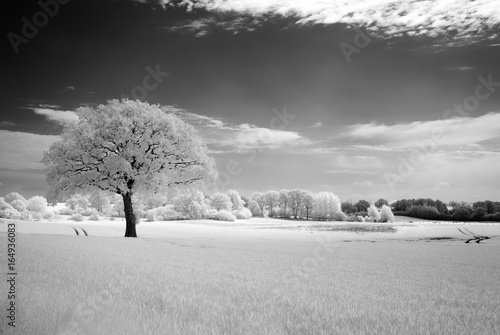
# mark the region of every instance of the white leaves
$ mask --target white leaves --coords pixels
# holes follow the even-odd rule
[[[91,186],[121,194],[141,189],[148,189],[180,184],[188,184],[216,177],[214,161],[209,156],[195,129],[172,114],[167,114],[157,106],[138,101],[126,100],[111,100],[105,105],[100,105],[96,108],[88,107],[79,108],[76,112],[79,118],[78,122],[67,127],[62,136],[64,141],[55,143],[45,155],[43,162],[48,168],[47,180],[54,188],[73,188]]]

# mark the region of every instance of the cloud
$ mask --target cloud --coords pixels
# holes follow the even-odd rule
[[[71,86],[67,86],[63,91],[63,92],[74,91],[76,88],[74,86],[70,85]]]
[[[438,147],[447,147],[468,146],[495,139],[500,138],[500,113],[491,113],[476,117],[466,117],[454,118],[431,121],[420,121],[409,123],[390,125],[378,124],[373,122],[366,124],[358,124],[346,127],[345,131],[340,134],[339,137],[359,141],[366,141],[377,142],[378,145],[383,145],[391,149],[412,148],[417,147],[424,142],[429,143],[430,140]]]
[[[9,121],[1,121],[0,123],[0,127],[12,127],[17,126],[17,124],[13,122]]]
[[[354,181],[353,186],[361,188],[370,188],[374,186],[374,183],[370,181],[366,180],[364,181],[359,182],[355,182]]]
[[[373,156],[351,156],[343,155],[333,158],[333,164],[335,167],[343,169],[360,170],[366,169],[367,170],[379,169],[385,167],[381,160],[377,157]]]
[[[322,122],[316,122],[316,123],[308,127],[309,128],[317,128],[323,126]]]
[[[41,169],[44,167],[40,162],[43,156],[43,152],[48,150],[51,144],[61,139],[59,136],[49,135],[43,135],[21,132],[10,131],[4,130],[0,130],[0,150],[2,158],[0,161],[0,169],[22,170],[29,169]]]
[[[496,0],[437,0],[431,1],[409,0],[405,1],[383,0],[356,0],[344,1],[322,0],[185,0],[176,4],[172,1],[163,0],[159,2],[171,7],[176,6],[184,7],[189,11],[203,9],[219,15],[218,21],[223,23],[217,25],[229,30],[238,29],[248,27],[238,22],[242,16],[251,17],[256,19],[263,18],[272,14],[296,19],[296,24],[332,24],[339,23],[364,27],[376,34],[389,38],[404,36],[427,37],[446,37],[450,40],[469,42],[473,39],[494,40],[499,34],[494,30],[500,21],[500,8]],[[192,31],[205,31],[215,24],[211,19],[204,20],[198,20],[188,27]],[[236,13],[240,16],[233,19],[220,18],[221,13]]]
[[[282,149],[297,145],[307,145],[312,142],[296,132],[283,130],[260,127],[246,123],[240,124],[233,124],[220,119],[182,110],[173,112],[182,119],[196,126],[206,143],[217,148],[210,148],[219,154],[221,150],[232,151],[242,151],[256,149]]]
[[[439,182],[434,186],[434,190],[441,190],[446,188],[450,186],[451,185],[447,182],[441,181]]]
[[[57,110],[49,108],[39,108],[25,107],[32,110],[37,114],[44,116],[48,120],[55,122],[61,125],[65,125],[71,122],[79,120],[76,114],[74,111],[65,111]]]

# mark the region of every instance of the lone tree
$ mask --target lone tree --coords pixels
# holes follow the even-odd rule
[[[110,100],[107,104],[96,107],[82,107],[76,110],[79,119],[65,128],[61,141],[54,143],[44,155],[42,162],[47,166],[47,181],[50,186],[49,197],[56,199],[60,194],[93,187],[119,194],[123,199],[126,221],[125,237],[137,237],[135,226],[136,222],[132,202],[133,195],[139,192],[158,192],[163,188],[178,185],[185,185],[209,179],[213,180],[217,176],[213,159],[208,156],[206,148],[194,128],[173,114],[161,110],[158,105],[153,105],[143,102],[125,99],[121,100]]]

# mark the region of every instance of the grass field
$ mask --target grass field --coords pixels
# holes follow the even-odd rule
[[[383,229],[372,229],[367,225],[355,225],[360,228],[349,231],[337,227],[353,228],[347,223],[332,225],[322,224],[318,230],[299,222],[273,222],[256,219],[233,224],[208,222],[142,223],[138,226],[139,239],[123,239],[124,222],[19,223],[17,236],[18,274],[17,325],[14,331],[1,322],[6,334],[346,334],[500,334],[500,237],[478,243],[464,244],[464,237],[455,227],[381,225]],[[477,226],[469,230],[491,236],[500,235],[500,226]],[[68,224],[84,228],[90,236],[77,236]],[[0,226],[0,240],[6,242],[5,221]],[[2,280],[1,289],[4,302],[7,283]],[[46,234],[30,234],[41,227]],[[7,269],[2,255],[2,269]]]

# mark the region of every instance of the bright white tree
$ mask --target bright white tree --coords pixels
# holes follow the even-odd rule
[[[395,218],[390,207],[384,204],[380,210],[380,221],[383,222],[393,222]]]
[[[48,209],[48,203],[46,198],[41,196],[35,196],[27,200],[27,210],[30,211],[41,213],[45,213]]]
[[[230,197],[232,204],[232,210],[236,210],[238,211],[242,209],[244,204],[243,201],[240,196],[239,192],[235,190],[229,190],[225,193]]]
[[[124,99],[123,101],[111,100],[105,105],[100,105],[95,108],[83,107],[76,110],[78,120],[65,128],[61,141],[54,143],[44,155],[43,162],[47,168],[47,180],[50,186],[49,196],[54,198],[63,193],[94,186],[104,191],[110,191],[121,196],[124,204],[126,223],[125,237],[136,237],[136,219],[133,208],[133,196],[141,191],[155,193],[166,187],[191,184],[216,177],[214,161],[208,155],[208,151],[194,128],[173,114],[161,110],[159,106],[143,102]]]
[[[227,211],[231,211],[233,204],[230,197],[225,193],[220,193],[218,192],[213,194],[210,198],[210,203],[212,207],[218,211],[223,210]]]
[[[265,206],[266,206],[269,211],[269,216],[273,217],[274,209],[278,206],[279,200],[279,193],[276,191],[267,191],[264,195]]]
[[[251,195],[251,199],[255,201],[258,205],[262,216],[263,215],[264,217],[266,202],[265,193],[257,192],[256,192]]]
[[[297,219],[299,215],[299,211],[302,209],[304,201],[304,192],[306,191],[299,189],[294,189],[289,191],[289,202],[292,213],[295,219]]]
[[[367,211],[368,215],[373,222],[381,221],[380,220],[381,218],[380,213],[377,207],[373,204],[371,204]]]
[[[250,199],[247,204],[248,208],[251,212],[252,216],[258,216],[262,215],[261,209],[260,208],[258,204],[255,200],[251,199]]]
[[[312,192],[308,191],[304,191],[303,196],[303,202],[304,210],[306,215],[306,219],[308,220],[313,209],[314,205],[314,195]]]
[[[341,204],[339,199],[334,193],[330,192],[321,192],[316,194],[314,198],[314,219],[319,220],[335,220],[339,218],[342,214],[341,208]]]
[[[289,190],[288,190],[282,189],[284,190],[279,191],[279,201],[278,203],[281,209],[281,217],[287,217],[287,209],[289,205],[290,201]]]

